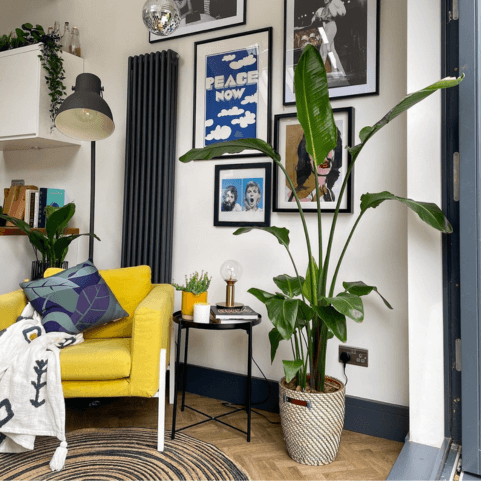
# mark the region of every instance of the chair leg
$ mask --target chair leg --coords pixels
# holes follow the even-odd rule
[[[159,401],[158,406],[158,440],[157,449],[160,453],[164,451],[164,443],[165,421],[165,402],[166,380],[166,349],[161,349],[160,354],[160,361],[159,384],[159,388],[158,397]]]
[[[171,333],[170,353],[169,374],[169,402],[171,405],[174,403],[175,387],[175,356],[176,348],[175,329],[172,324]]]

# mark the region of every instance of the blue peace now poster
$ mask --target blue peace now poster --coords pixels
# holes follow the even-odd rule
[[[206,56],[205,109],[205,121],[204,142],[205,146],[222,141],[257,137],[257,115],[259,74],[258,69],[258,46],[220,54]]]

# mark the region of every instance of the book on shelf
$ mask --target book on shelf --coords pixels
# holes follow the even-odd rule
[[[57,189],[40,187],[39,192],[39,196],[38,223],[38,228],[45,228],[46,218],[44,210],[46,206],[51,205],[58,207],[63,207],[65,204],[65,189]]]
[[[243,321],[248,320],[255,320],[261,315],[248,306],[243,306],[243,307],[234,309],[230,308],[220,308],[216,306],[211,306],[211,320],[214,322],[229,322],[235,320]]]
[[[25,190],[25,204],[24,221],[32,227],[33,227],[35,204],[35,192],[39,189],[29,189],[31,188]]]
[[[38,228],[39,206],[39,192],[38,190],[34,192],[34,203],[33,222],[33,226],[34,228]]]

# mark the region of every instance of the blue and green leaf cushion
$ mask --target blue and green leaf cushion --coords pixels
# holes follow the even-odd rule
[[[102,325],[121,318],[128,317],[128,313],[120,305],[115,296],[91,261],[86,261],[76,266],[58,273],[50,277],[20,284],[26,296],[37,312],[42,315],[42,324],[47,332],[65,332],[76,334],[90,328]]]

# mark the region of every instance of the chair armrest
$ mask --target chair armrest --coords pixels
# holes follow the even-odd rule
[[[167,284],[154,285],[151,291],[141,302],[134,312],[132,328],[132,338],[131,353],[132,357],[131,382],[131,396],[151,397],[158,391],[159,377],[159,358],[161,348],[165,348],[167,352],[167,359],[169,359],[170,337],[174,300],[174,288]]]
[[[6,294],[0,295],[0,330],[6,329],[6,328],[15,323],[17,319],[20,315],[27,304],[27,299],[22,289],[20,289]]]

